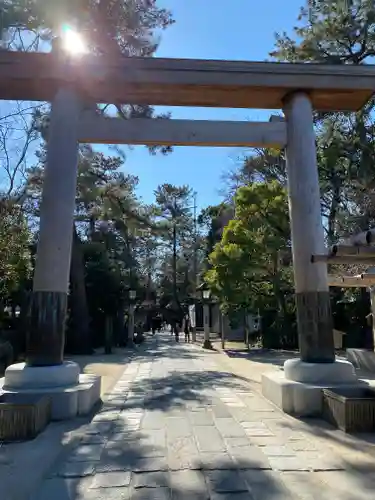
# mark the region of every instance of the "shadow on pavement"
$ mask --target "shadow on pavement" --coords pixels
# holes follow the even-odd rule
[[[227,354],[229,358],[237,358],[246,359],[259,363],[267,364],[271,364],[277,366],[283,366],[286,360],[298,357],[298,353],[291,351],[277,351],[262,349],[247,349],[245,348],[240,350],[234,349],[233,350],[229,349],[224,350],[225,354]]]
[[[374,462],[374,473],[375,471],[375,433],[359,433],[351,434],[345,433],[337,429],[329,423],[319,418],[298,418],[295,424],[292,417],[289,418],[291,419],[280,421],[280,425],[284,426],[287,429],[294,429],[298,425],[302,425],[303,431],[307,432],[316,438],[316,437],[325,439],[330,441],[340,449],[342,453],[348,452],[357,451],[361,453],[368,454]]]
[[[48,478],[31,500],[110,500],[114,499],[155,500],[173,499],[184,500],[223,500],[230,499],[277,500],[294,499],[283,483],[279,474],[271,470],[267,457],[243,435],[234,433],[232,437],[219,436],[218,424],[213,425],[213,418],[223,424],[232,420],[225,404],[218,398],[213,389],[217,386],[230,392],[248,386],[245,379],[213,368],[200,349],[194,346],[188,347],[173,344],[170,339],[152,342],[134,359],[139,365],[139,373],[143,370],[144,376],[130,380],[124,375],[99,412],[86,427],[79,442],[51,470]]]

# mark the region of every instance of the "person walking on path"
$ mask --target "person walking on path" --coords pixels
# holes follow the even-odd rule
[[[191,342],[190,341],[190,326],[189,315],[187,314],[185,314],[183,321],[183,329],[185,336],[185,343]]]
[[[178,342],[179,342],[179,335],[181,326],[179,322],[180,321],[175,321],[174,325],[175,341]]]

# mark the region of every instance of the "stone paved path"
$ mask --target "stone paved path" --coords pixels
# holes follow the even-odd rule
[[[78,445],[52,467],[49,475],[31,500],[215,500],[316,500],[366,500],[374,498],[375,476],[375,460],[367,454],[368,460],[348,461],[347,455],[342,456],[326,445],[327,441],[311,433],[305,425],[283,415],[253,390],[248,381],[225,370],[219,360],[218,354],[207,352],[194,345],[175,344],[170,335],[166,333],[150,339],[147,349],[131,361],[100,411],[87,426]]]

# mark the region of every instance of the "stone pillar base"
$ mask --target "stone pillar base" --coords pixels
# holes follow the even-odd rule
[[[284,370],[285,378],[291,381],[312,384],[339,384],[350,383],[357,380],[357,378],[353,364],[345,360],[337,360],[332,363],[308,363],[298,359],[291,359],[284,362]]]
[[[4,384],[4,390],[13,390],[24,389],[28,390],[37,388],[64,387],[75,385],[79,382],[80,367],[77,363],[70,361],[65,361],[60,365],[31,367],[24,363],[17,363],[9,366],[5,371]]]
[[[204,340],[203,344],[203,348],[212,350],[213,348],[212,344],[210,340]]]
[[[322,389],[326,388],[343,387],[351,387],[365,384],[365,382],[358,380],[353,366],[350,362],[343,360],[338,360],[333,363],[306,363],[298,359],[292,359],[285,362],[283,371],[270,372],[262,375],[262,394],[270,401],[286,413],[303,417],[321,415],[322,411],[323,396]]]
[[[6,370],[4,378],[0,379],[0,392],[8,393],[48,395],[51,399],[51,416],[52,420],[63,420],[74,418],[79,415],[84,415],[89,413],[93,407],[100,399],[101,378],[95,375],[81,374],[79,368],[78,364],[70,361],[66,361],[62,364],[53,366],[33,367],[28,366],[24,363],[19,363],[9,366]]]

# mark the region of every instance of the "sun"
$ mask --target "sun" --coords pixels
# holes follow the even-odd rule
[[[84,39],[77,31],[68,26],[63,26],[62,31],[62,36],[63,46],[65,51],[72,55],[81,55],[87,53],[88,49]]]

